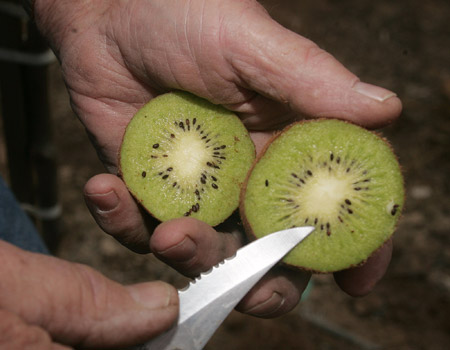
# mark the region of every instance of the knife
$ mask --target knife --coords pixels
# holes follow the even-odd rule
[[[280,260],[290,251],[313,231],[314,227],[297,227],[273,233],[257,240],[239,249],[234,256],[226,259],[198,277],[185,288],[179,291],[179,315],[177,323],[166,332],[144,344],[135,348],[135,350],[201,350],[225,319],[238,303],[257,282]]]

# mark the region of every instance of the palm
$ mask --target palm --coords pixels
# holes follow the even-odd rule
[[[226,11],[248,15],[245,8],[235,9],[236,5],[242,7],[242,2],[229,2],[219,8],[220,1],[205,2],[201,20],[196,16],[190,17],[189,13],[195,13],[195,9],[179,8],[174,20],[173,12],[161,10],[161,15],[156,23],[140,18],[146,11],[142,9],[146,2],[138,2],[139,7],[129,7],[129,11],[122,11],[119,18],[108,17],[99,27],[89,27],[86,31],[79,33],[61,49],[64,75],[75,111],[87,128],[104,162],[113,173],[116,169],[118,151],[125,127],[138,108],[158,94],[168,90],[179,89],[190,91],[239,113],[253,130],[264,130],[282,124],[291,116],[286,106],[264,97],[256,90],[263,76],[252,79],[251,72],[243,72],[243,76],[238,76],[233,60],[244,60],[245,47],[236,47],[235,56],[225,59],[230,48],[223,47],[237,34],[235,22],[241,20],[233,16],[226,16]],[[257,15],[269,20],[264,11],[255,2],[251,17]],[[109,28],[106,37],[115,38],[110,42],[102,42],[91,38],[103,39],[105,33],[98,33],[99,28]],[[253,133],[258,146],[265,142],[266,136]],[[127,21],[131,24],[127,27],[113,28],[120,21]],[[232,18],[231,23],[224,23],[219,27],[222,18]],[[191,31],[199,34],[190,35]],[[174,42],[178,45],[168,45]]]

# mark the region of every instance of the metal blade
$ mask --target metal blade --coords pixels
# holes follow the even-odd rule
[[[186,289],[179,291],[180,311],[178,323],[167,332],[138,348],[140,350],[201,350],[216,330],[237,304],[257,282],[265,274],[292,249],[313,231],[315,227],[298,227],[277,232],[261,238],[239,249],[234,256],[225,260],[192,282]]]

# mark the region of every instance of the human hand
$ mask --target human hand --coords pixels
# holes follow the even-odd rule
[[[178,300],[176,291],[170,285],[160,282],[151,282],[127,286],[123,286],[108,279],[87,266],[67,262],[56,258],[24,251],[10,244],[0,240],[0,348],[11,349],[68,349],[72,347],[105,349],[130,346],[142,343],[167,329],[176,319],[178,312]]]
[[[152,1],[132,0],[122,1],[94,0],[77,1],[63,0],[37,0],[35,4],[35,16],[38,27],[48,40],[59,58],[73,108],[91,136],[103,161],[113,174],[117,169],[117,157],[125,127],[139,107],[160,93],[175,89],[186,90],[236,112],[251,131],[266,131],[286,124],[300,117],[332,117],[350,120],[367,127],[381,126],[397,117],[402,105],[391,91],[363,83],[330,55],[308,40],[284,28],[270,18],[262,6],[253,0],[180,0]],[[270,135],[253,134],[258,149]]]
[[[349,120],[367,127],[381,126],[395,119],[400,113],[401,103],[391,91],[363,83],[330,55],[308,40],[287,30],[272,20],[256,1],[242,0],[144,1],[135,0],[116,2],[102,1],[36,0],[37,25],[49,40],[60,60],[74,110],[86,127],[101,157],[111,172],[117,171],[117,155],[125,127],[138,108],[159,93],[174,89],[187,90],[238,113],[250,131],[258,151],[267,140],[271,130],[302,117],[335,117]],[[220,234],[209,227],[191,220],[177,221],[160,225],[150,240],[151,250],[163,260],[188,275],[193,275],[219,261],[243,243],[240,234]],[[143,216],[121,181],[111,175],[101,175],[91,180],[86,187],[87,203],[101,227],[129,247],[140,252],[149,251],[148,240],[156,224]],[[241,309],[254,314],[272,316],[285,312],[296,303],[310,276],[285,271],[281,274],[266,277],[241,304]],[[392,246],[388,244],[363,267],[337,274],[336,280],[349,294],[356,295],[367,293],[384,272],[389,261]],[[355,286],[355,277],[358,273],[364,276]],[[171,228],[178,234],[162,235]],[[190,240],[194,243],[189,250],[186,244]]]

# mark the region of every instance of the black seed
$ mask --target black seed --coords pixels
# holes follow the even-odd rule
[[[197,120],[195,119],[197,118],[193,118],[193,125],[195,125]]]
[[[350,172],[350,168],[347,168],[346,171],[347,173]]]
[[[146,172],[144,171],[143,170],[141,174],[144,179],[146,176]]]
[[[167,169],[168,173],[169,172],[173,170],[173,169],[174,168],[170,167],[168,168]]]
[[[338,218],[341,223],[343,223],[343,221],[341,217],[339,215]]]
[[[221,149],[225,149],[226,147],[226,145],[224,145],[220,146]]]
[[[334,154],[332,152],[330,155],[330,159],[332,162],[334,158]]]
[[[157,174],[161,176],[163,173],[164,172],[160,172]]]
[[[208,139],[204,142],[207,143],[211,141],[211,139]]]
[[[222,153],[220,152],[216,151],[212,153],[215,155],[219,155]]]
[[[349,214],[353,214],[353,212],[349,207],[347,210]]]
[[[215,176],[211,176],[211,177],[213,181],[217,181],[217,178]]]
[[[326,226],[329,231],[330,228],[330,224],[327,222]]]
[[[166,158],[169,156],[167,154],[163,154],[163,157]]]
[[[361,187],[355,187],[354,190],[356,191],[360,191],[361,189]]]
[[[318,222],[318,218],[315,218],[314,222],[315,226]]]
[[[345,203],[349,205],[351,205],[352,204],[350,200],[349,199],[345,199]]]
[[[322,230],[324,229],[324,225],[322,224],[320,227],[321,231]]]
[[[185,213],[182,215],[186,216],[186,217],[191,215],[191,211],[189,211]]]
[[[151,155],[151,158],[156,159],[154,158],[159,158],[157,156],[153,155]]]
[[[174,134],[170,134],[171,139],[172,138],[175,138],[175,135]]]
[[[302,179],[300,179],[300,182],[304,184],[305,184],[305,181]]]
[[[331,235],[331,231],[329,230],[327,230],[327,236],[330,236]]]
[[[341,158],[339,157],[337,157],[336,162],[339,164],[341,162]]]
[[[157,142],[155,145],[154,143],[152,147],[155,149],[156,149],[160,146],[159,145]]]
[[[308,169],[306,173],[308,174],[306,175],[312,176],[313,175],[311,171],[309,170]]]
[[[168,178],[170,176],[167,174],[163,176],[162,175],[162,179],[164,179],[164,180]]]
[[[188,119],[186,119],[185,122],[188,130],[190,130],[190,120]]]
[[[309,220],[309,218],[306,218],[305,221],[305,225]]]
[[[218,188],[217,184],[213,183],[212,184],[211,186],[215,189],[219,189]]]
[[[291,173],[291,176],[295,177],[293,178],[298,178],[298,177],[295,173]]]
[[[399,205],[397,204],[395,204],[392,209],[391,211],[391,215],[394,216],[396,214],[399,207]]]
[[[265,186],[268,187],[269,186],[269,182],[266,178],[265,182]]]
[[[183,122],[179,122],[179,127],[185,131],[185,127]]]
[[[193,212],[197,212],[198,211],[197,204],[196,204],[194,205],[193,205],[191,209]]]
[[[210,167],[214,166],[213,165],[211,162],[207,162],[206,165]]]
[[[200,128],[201,126],[199,125],[201,124],[197,125],[196,130],[198,131]]]
[[[202,184],[206,184],[206,182],[205,178],[202,177],[200,180]]]
[[[177,184],[177,182],[174,182],[172,186],[173,187],[175,187]]]

